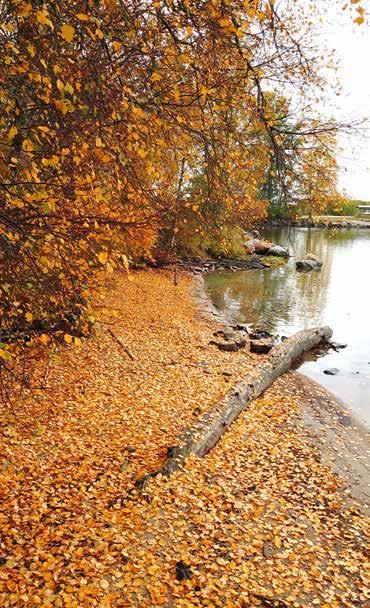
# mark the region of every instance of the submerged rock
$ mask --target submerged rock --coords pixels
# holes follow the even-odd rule
[[[336,368],[331,368],[324,370],[324,372],[323,373],[327,375],[336,375],[340,373],[340,370]]]
[[[347,344],[333,341],[330,341],[329,343],[331,347],[335,350],[338,350],[346,348],[348,346]]]
[[[268,255],[276,256],[281,257],[286,257],[286,259],[290,255],[288,250],[278,245],[274,245],[267,251]]]
[[[322,261],[316,255],[309,253],[308,253],[300,260],[296,261],[296,266],[297,270],[302,270],[306,271],[313,270],[317,270],[321,268],[322,266]]]

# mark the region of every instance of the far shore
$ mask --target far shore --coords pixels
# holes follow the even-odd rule
[[[357,228],[370,229],[370,215],[369,213],[368,220],[366,215],[360,217],[352,216],[331,216],[329,215],[303,216],[299,218],[289,219],[268,219],[264,225],[266,227],[291,226],[297,227],[314,228],[343,229],[352,229]]]

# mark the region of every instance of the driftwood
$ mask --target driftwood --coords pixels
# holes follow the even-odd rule
[[[188,260],[183,260],[179,261],[175,259],[163,262],[148,263],[147,265],[159,268],[174,267],[175,269],[180,268],[191,271],[195,273],[206,273],[218,270],[228,270],[235,271],[242,270],[261,269],[270,268],[269,264],[264,262],[261,256],[254,254],[247,260],[239,260],[227,258],[212,258],[206,259],[196,258]]]
[[[191,270],[194,272],[211,272],[215,270],[229,270],[234,271],[256,269],[264,269],[269,267],[269,265],[263,262],[260,258],[260,256],[254,255],[248,260],[240,260],[225,258],[213,259],[195,262],[191,261],[187,262],[182,262],[182,266]]]
[[[254,370],[227,392],[216,408],[199,419],[192,427],[185,430],[180,437],[178,445],[169,448],[168,457],[161,469],[147,475],[136,482],[136,486],[143,487],[148,479],[160,473],[168,476],[183,465],[186,458],[192,454],[202,457],[208,453],[242,411],[246,409],[251,401],[259,396],[269,387],[272,382],[291,368],[294,362],[306,352],[323,342],[327,342],[332,335],[332,331],[328,326],[301,331],[272,348],[261,369]]]

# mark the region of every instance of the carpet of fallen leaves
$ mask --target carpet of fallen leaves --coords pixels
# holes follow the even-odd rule
[[[170,272],[137,272],[133,282],[119,276],[103,310],[103,329],[80,346],[64,346],[49,364],[46,389],[24,403],[18,402],[14,417],[6,409],[1,417],[0,520],[0,606],[113,607],[221,607],[278,606],[335,608],[366,606],[366,523],[355,503],[344,502],[339,480],[314,447],[305,442],[295,420],[298,405],[293,393],[288,395],[284,378],[246,411],[206,458],[189,460],[185,468],[168,479],[155,477],[141,494],[134,486],[135,479],[159,466],[182,429],[217,401],[229,385],[262,360],[247,352],[225,353],[208,344],[217,323],[208,316],[196,310],[193,281],[183,274],[175,287]],[[176,580],[176,564],[181,560],[190,568],[190,580]],[[31,430],[19,424],[34,419]]]

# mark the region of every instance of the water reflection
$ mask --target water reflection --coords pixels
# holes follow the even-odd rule
[[[349,230],[297,229],[273,229],[263,235],[275,242],[288,247],[293,256],[284,267],[268,271],[226,272],[212,273],[206,277],[206,290],[216,307],[231,321],[249,322],[266,328],[281,335],[289,335],[303,328],[316,325],[327,324],[333,328],[335,340],[347,343],[349,347],[337,353],[331,353],[316,362],[306,362],[300,370],[321,382],[357,411],[360,416],[370,421],[370,283],[369,276],[370,254],[370,230]],[[307,252],[316,253],[324,263],[320,272],[298,273],[295,269],[295,261]],[[323,375],[323,370],[329,367],[340,368],[340,375],[332,377]]]

